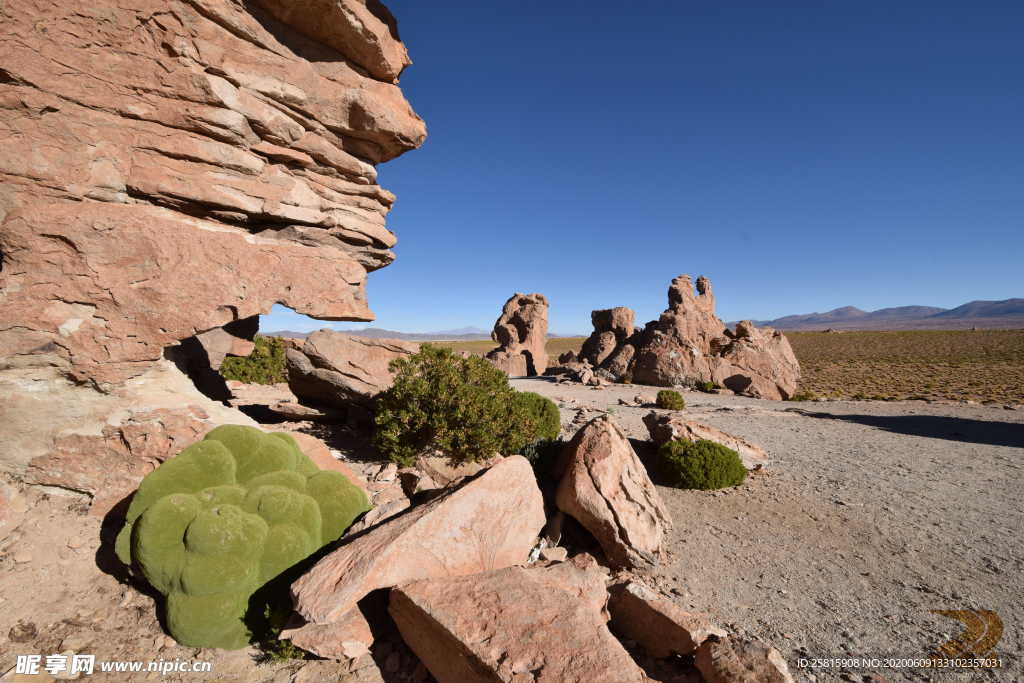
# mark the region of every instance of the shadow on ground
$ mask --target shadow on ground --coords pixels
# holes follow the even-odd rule
[[[1024,424],[932,415],[905,415],[887,416],[852,414],[839,414],[805,411],[798,411],[808,417],[838,420],[856,423],[895,433],[963,442],[1001,446],[1024,447]]]

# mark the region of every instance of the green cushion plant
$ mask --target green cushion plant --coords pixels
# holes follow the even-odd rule
[[[165,596],[165,622],[170,635],[185,646],[237,649],[247,646],[252,635],[245,621],[253,593],[325,545],[339,538],[355,519],[370,508],[365,493],[338,471],[321,471],[286,433],[266,433],[249,426],[227,425],[212,430],[206,437],[167,461],[143,479],[129,507],[125,524],[116,540],[116,552],[121,561],[137,568],[151,585]]]
[[[737,452],[723,445],[707,440],[690,441],[674,440],[660,445],[658,453],[658,470],[659,478],[663,484],[677,488],[708,490],[737,486],[744,482],[747,472]]]

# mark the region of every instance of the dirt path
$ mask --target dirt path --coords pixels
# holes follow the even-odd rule
[[[724,492],[683,491],[659,487],[676,523],[670,542],[671,556],[659,574],[664,586],[673,587],[680,604],[713,613],[723,625],[764,638],[781,649],[800,680],[858,680],[872,669],[817,671],[797,668],[799,658],[922,658],[964,629],[961,622],[930,610],[994,609],[1006,628],[992,655],[1002,658],[1003,669],[992,671],[872,670],[895,680],[975,681],[980,680],[1018,681],[1024,679],[1024,508],[1024,412],[985,407],[902,402],[838,402],[778,403],[686,392],[686,416],[757,442],[773,456],[767,475],[752,475],[742,487]],[[648,438],[640,418],[651,409],[617,405],[639,393],[653,399],[655,389],[618,385],[600,389],[535,380],[513,380],[516,388],[544,394],[558,401],[566,425],[581,407],[609,410],[632,439]]]

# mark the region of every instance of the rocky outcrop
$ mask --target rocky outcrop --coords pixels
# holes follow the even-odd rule
[[[548,300],[543,294],[524,294],[516,293],[507,300],[492,332],[492,339],[500,346],[486,354],[487,360],[511,376],[531,376],[543,374],[547,367],[548,359],[545,349],[548,329]]]
[[[375,589],[393,586],[419,579],[465,575],[524,563],[545,521],[542,497],[529,462],[521,456],[509,456],[455,490],[385,522],[350,540],[322,559],[291,587],[295,609],[308,623],[327,624],[339,621],[362,598]]]
[[[22,475],[29,470],[89,493],[107,489],[114,460],[94,454],[116,449],[117,471],[132,479],[144,461],[101,433],[150,422],[153,413],[190,424],[179,435],[206,430],[214,415],[198,393],[186,390],[173,401],[153,398],[178,382],[164,357],[190,340],[214,367],[228,354],[245,352],[253,330],[234,331],[278,303],[320,319],[372,320],[364,289],[367,273],[390,263],[395,237],[384,225],[394,197],[376,184],[375,166],[423,143],[426,129],[395,83],[407,60],[390,14],[377,2],[354,0],[242,3],[231,0],[99,0],[74,8],[38,0],[11,0],[0,5],[0,132],[7,151],[0,159],[0,423],[17,426],[0,454],[0,467]],[[76,445],[72,456],[67,440],[95,439],[95,448]],[[143,389],[158,374],[164,388]],[[246,422],[237,412],[228,422]]]
[[[666,532],[671,523],[669,515],[646,471],[624,434],[608,416],[604,415],[593,420],[580,429],[566,448],[558,465],[560,480],[556,495],[556,503],[559,509],[579,521],[598,541],[610,563],[620,567],[646,567],[656,563],[662,551]]]
[[[681,275],[673,280],[668,292],[669,306],[656,321],[649,322],[641,331],[633,328],[633,311],[623,307],[593,311],[594,332],[584,343],[578,358],[566,358],[553,374],[580,375],[578,363],[585,363],[597,376],[613,382],[626,381],[657,386],[692,386],[712,381],[738,394],[769,399],[786,399],[795,392],[800,373],[799,365],[785,336],[780,332],[768,328],[758,329],[749,321],[739,322],[733,332],[715,315],[715,300],[709,279],[700,276],[696,283],[696,295],[689,276]]]
[[[608,572],[585,554],[570,561],[547,566],[513,567],[470,576],[416,581],[392,590],[389,609],[404,639],[438,681],[649,681],[607,627],[605,580]]]
[[[286,348],[286,363],[289,388],[302,401],[316,405],[343,406],[354,404],[369,406],[376,397],[392,385],[393,375],[389,368],[391,361],[411,355],[419,351],[419,344],[400,340],[361,337],[324,329],[310,334],[299,348]]]
[[[785,399],[794,393],[799,377],[799,365],[785,336],[780,332],[769,329],[759,330],[748,321],[739,323],[735,332],[730,331],[715,314],[715,301],[710,282],[703,277],[697,279],[695,296],[690,277],[683,275],[674,279],[668,293],[669,307],[658,320],[648,324],[639,338],[632,370],[633,382],[658,386],[689,385],[711,381],[740,394],[769,399]]]
[[[643,417],[643,421],[655,446],[673,440],[682,440],[694,442],[700,440],[714,441],[736,451],[747,470],[759,469],[768,463],[768,454],[764,449],[740,437],[732,435],[707,425],[692,420],[688,420],[676,414],[660,414],[654,410]]]

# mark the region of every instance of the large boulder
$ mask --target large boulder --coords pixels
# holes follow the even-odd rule
[[[521,456],[509,456],[450,492],[387,521],[349,540],[322,559],[291,587],[296,611],[309,623],[326,624],[338,621],[371,591],[419,579],[465,575],[525,563],[545,520],[542,496],[529,462]]]
[[[687,419],[675,413],[665,414],[655,411],[651,411],[643,417],[643,421],[654,444],[659,446],[669,441],[678,440],[695,442],[699,440],[709,440],[723,445],[737,452],[745,467],[749,470],[759,469],[768,463],[768,454],[764,449],[742,438],[722,431],[708,425]]]
[[[376,185],[376,165],[421,145],[426,129],[394,81],[407,61],[390,14],[375,0],[238,3],[232,0],[97,0],[74,7],[35,0],[8,0],[0,13],[0,136],[14,153],[0,154],[0,255],[0,422],[6,429],[0,467],[21,477],[110,499],[128,493],[147,470],[215,422],[247,423],[235,410],[225,420],[166,359],[188,343],[202,350],[208,371],[226,355],[248,351],[252,321],[278,303],[313,317],[331,320],[372,320],[364,289],[368,273],[392,262],[395,237],[384,225],[395,196]],[[176,423],[172,436],[133,441],[135,435],[168,420]]]
[[[556,495],[556,503],[559,509],[576,519],[597,539],[609,561],[618,567],[643,567],[656,564],[662,551],[666,531],[671,525],[669,514],[641,462],[624,434],[608,415],[603,415],[594,419],[580,429],[565,449],[558,467],[561,476]]]
[[[286,363],[289,388],[303,402],[340,407],[352,404],[369,406],[376,397],[391,386],[394,377],[389,368],[391,361],[414,354],[419,350],[419,344],[402,340],[373,338],[345,334],[331,330],[323,329],[308,336],[300,348],[286,348]]]
[[[696,296],[689,276],[681,275],[673,280],[668,292],[669,306],[658,320],[648,324],[635,342],[636,350],[632,368],[633,382],[660,386],[689,385],[712,381],[743,395],[779,400],[786,399],[795,392],[800,373],[799,365],[784,335],[769,328],[759,330],[748,321],[738,324],[736,332],[731,332],[715,314],[715,300],[709,280],[701,276],[696,283]]]
[[[591,557],[583,555],[566,562],[546,566],[514,567],[468,576],[431,579],[412,582],[392,589],[389,610],[406,642],[438,681],[552,681],[647,681],[646,676],[607,628],[605,580],[608,574]]]
[[[594,331],[581,347],[579,359],[588,362],[602,375],[613,382],[626,378],[635,350],[633,345],[635,312],[625,307],[616,307],[611,309],[594,310],[591,314]]]
[[[546,346],[548,327],[548,300],[543,294],[524,294],[516,293],[507,300],[492,332],[492,339],[500,345],[485,356],[491,363],[511,376],[531,376],[543,374],[547,367],[548,361]]]

